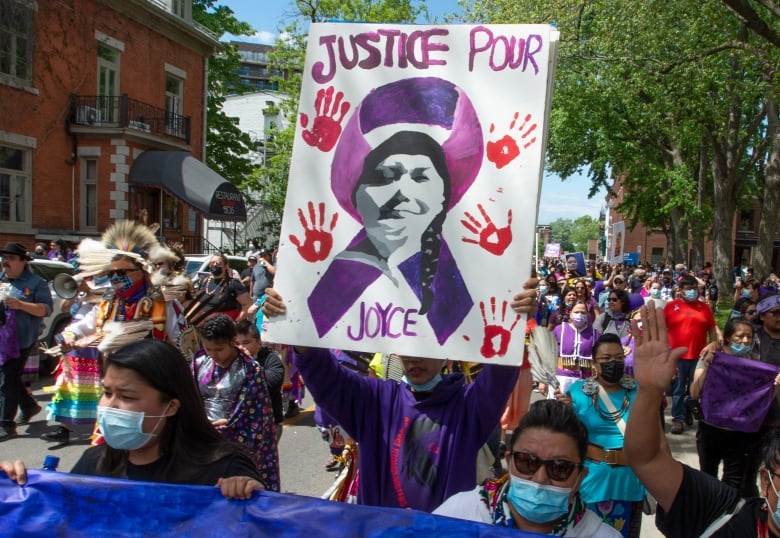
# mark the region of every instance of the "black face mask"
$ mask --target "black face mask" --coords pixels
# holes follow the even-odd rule
[[[215,266],[210,268],[212,275],[217,276],[221,275],[223,270],[224,269],[220,266]]]
[[[607,383],[618,383],[624,375],[625,369],[625,363],[621,361],[609,361],[609,362],[600,363],[601,369],[600,377]]]

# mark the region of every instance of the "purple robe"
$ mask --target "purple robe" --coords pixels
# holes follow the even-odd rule
[[[430,512],[453,494],[472,489],[476,483],[476,455],[497,425],[519,374],[518,367],[485,365],[474,383],[466,385],[462,374],[445,375],[428,397],[418,401],[407,384],[358,375],[344,371],[336,357],[326,349],[313,349],[295,355],[294,360],[305,379],[315,401],[355,438],[360,447],[358,503],[378,506],[411,508]]]

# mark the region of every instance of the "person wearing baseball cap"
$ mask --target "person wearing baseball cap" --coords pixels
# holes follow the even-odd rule
[[[53,306],[51,292],[46,281],[29,270],[28,262],[33,258],[22,244],[9,242],[0,251],[2,271],[0,275],[0,286],[4,291],[3,307],[8,315],[3,328],[7,329],[15,324],[16,330],[12,331],[0,338],[0,371],[2,375],[0,382],[0,442],[17,436],[16,424],[26,424],[33,416],[41,411],[41,407],[25,388],[22,379],[24,365],[32,349],[36,345],[43,318],[51,313]],[[17,411],[21,411],[18,421],[16,417]]]

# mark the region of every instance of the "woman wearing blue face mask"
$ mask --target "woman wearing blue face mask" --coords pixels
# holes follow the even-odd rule
[[[732,318],[727,322],[723,332],[722,352],[707,353],[698,362],[690,392],[692,398],[702,398],[702,416],[699,421],[697,433],[697,448],[701,470],[717,478],[719,464],[723,466],[722,481],[736,488],[745,496],[756,495],[756,474],[751,474],[745,454],[755,453],[761,445],[761,435],[758,430],[780,385],[780,373],[772,379],[773,367],[759,363],[752,364],[741,361],[750,359],[753,346],[754,328],[751,322],[744,318]],[[742,418],[744,426],[724,421],[716,409],[724,406],[721,396],[736,400],[727,412],[729,419]],[[769,372],[750,375],[746,386],[739,374],[752,366],[769,370]]]
[[[605,523],[594,513],[587,509],[579,494],[580,485],[588,472],[584,465],[588,444],[587,431],[570,406],[557,400],[543,400],[533,403],[513,434],[506,456],[509,473],[500,479],[488,479],[473,490],[456,494],[448,499],[433,512],[436,514],[520,529],[518,530],[549,535],[586,537],[620,537],[620,533]]]
[[[102,385],[104,390],[96,413],[105,443],[88,449],[72,469],[72,473],[144,481],[196,485],[218,486],[227,498],[248,499],[254,492],[265,488],[250,457],[222,437],[208,421],[187,362],[178,350],[163,342],[147,339],[124,346],[107,357]],[[21,485],[27,481],[22,462],[3,462],[0,467]]]
[[[588,473],[581,486],[580,493],[589,508],[604,521],[614,526],[626,538],[639,538],[641,529],[643,501],[646,491],[629,466],[623,451],[625,429],[636,392],[636,382],[626,374],[626,362],[625,349],[619,337],[611,332],[599,337],[593,348],[593,376],[570,385],[565,397],[560,400],[571,404],[575,412],[587,429],[589,442],[585,464]]]

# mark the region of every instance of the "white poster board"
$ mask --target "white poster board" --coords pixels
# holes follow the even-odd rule
[[[625,222],[623,221],[613,223],[612,228],[612,232],[611,243],[609,247],[609,262],[613,264],[619,264],[623,263],[624,259],[625,229]]]
[[[280,243],[275,287],[285,300],[287,315],[269,319],[268,340],[299,345],[509,364],[522,363],[525,319],[512,311],[508,304],[530,272],[547,128],[557,32],[548,25],[431,26],[325,23],[311,25]]]

